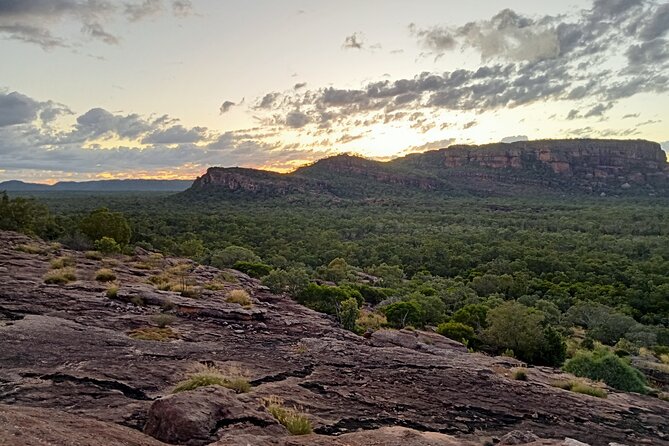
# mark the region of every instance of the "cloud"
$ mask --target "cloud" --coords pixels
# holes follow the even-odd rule
[[[499,142],[506,143],[510,143],[522,141],[529,141],[529,140],[528,136],[524,135],[518,135],[516,136],[510,136],[502,138],[503,139]]]
[[[0,164],[3,170],[0,174],[3,178],[15,178],[19,173],[47,178],[51,175],[86,177],[95,177],[100,174],[127,176],[135,172],[143,176],[160,174],[195,175],[212,165],[287,168],[296,159],[308,161],[321,157],[322,153],[298,145],[290,146],[271,141],[275,134],[262,128],[220,133],[201,127],[186,128],[167,115],[151,118],[132,113],[113,113],[97,106],[78,116],[71,128],[62,130],[62,124],[53,127],[48,123],[61,114],[72,113],[66,106],[50,101],[41,102],[17,92],[0,94]],[[291,125],[299,127],[301,120],[308,119],[297,112],[288,119]]]
[[[126,3],[125,6],[124,12],[128,19],[133,22],[138,21],[161,12],[163,8],[162,0],[145,0],[140,3]]]
[[[295,110],[289,112],[286,116],[285,120],[285,124],[289,127],[294,128],[302,128],[310,122],[310,119],[308,115],[299,111],[300,110]]]
[[[303,89],[304,88],[308,85],[307,84],[306,82],[302,82],[300,83],[296,83],[293,88],[295,90]]]
[[[228,100],[227,100],[223,102],[219,110],[221,115],[222,114],[227,113],[232,107],[236,105],[236,103]]]
[[[172,3],[173,14],[178,17],[185,17],[191,15],[193,12],[193,8],[192,4],[190,0],[174,0]]]
[[[359,50],[363,48],[364,44],[364,38],[362,34],[358,32],[356,32],[346,37],[344,42],[342,46],[345,49],[357,49]]]
[[[80,26],[81,34],[114,46],[120,42],[120,38],[107,30],[106,25],[122,18],[130,22],[136,22],[161,13],[164,9],[164,0],[147,0],[127,2],[114,2],[106,0],[1,0],[0,5],[0,34],[7,38],[41,46],[46,49],[71,46],[75,43],[53,33],[62,29],[61,23],[74,23]],[[189,1],[172,1],[173,13],[178,16],[188,15],[192,8]]]
[[[0,94],[0,127],[4,127],[9,126],[29,123],[35,120],[40,109],[40,103],[22,94],[15,92],[7,94]]]
[[[463,125],[463,129],[469,129],[479,124],[477,123],[479,122],[475,121],[476,120],[468,122]]]
[[[144,144],[166,144],[170,145],[175,144],[184,144],[201,142],[207,139],[207,129],[203,127],[196,127],[189,129],[186,128],[181,125],[176,125],[165,129],[157,130],[146,136],[140,141]]]

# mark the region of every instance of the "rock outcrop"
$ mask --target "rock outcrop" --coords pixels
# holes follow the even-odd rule
[[[565,378],[559,371],[540,367],[527,369],[528,381],[513,380],[513,369],[521,364],[512,359],[467,352],[460,344],[444,341],[432,333],[412,332],[379,333],[367,339],[338,328],[328,317],[305,308],[287,298],[271,294],[255,280],[232,270],[221,276],[217,269],[148,253],[98,260],[13,233],[0,231],[0,445],[157,445],[164,441],[180,444],[252,445],[381,445],[424,446],[477,445],[500,438],[512,431],[530,431],[541,439],[532,445],[562,445],[566,437],[595,446],[617,443],[628,445],[669,445],[669,403],[653,397],[609,391],[608,399],[600,399],[551,387],[551,381]],[[241,369],[252,387],[249,393],[239,395],[216,386],[172,395],[176,384],[188,377],[195,365]],[[265,412],[262,402],[271,397],[282,399],[287,407],[298,407],[312,421],[314,434],[292,437]],[[176,267],[186,270],[200,292],[194,297],[185,297],[174,291],[158,291],[148,279]],[[50,269],[49,261],[58,256],[71,256],[76,264],[76,281],[60,285],[44,283],[43,277]],[[158,330],[156,315],[167,312],[176,318],[167,328],[171,335],[153,341],[136,335],[149,328]],[[102,267],[114,269],[119,287],[117,293],[108,293],[108,285],[95,281],[95,272]],[[255,304],[250,309],[225,301],[227,291],[246,288]]]
[[[194,182],[187,194],[214,192],[243,192],[255,195],[315,194],[338,198],[392,194],[398,190],[449,194],[475,192],[514,194],[527,193],[530,187],[533,191],[582,193],[655,194],[667,195],[669,191],[669,168],[665,153],[657,143],[639,140],[547,140],[492,144],[480,146],[452,146],[448,148],[413,154],[387,162],[378,162],[351,155],[339,155],[323,159],[288,174],[281,174],[250,169],[213,167]]]

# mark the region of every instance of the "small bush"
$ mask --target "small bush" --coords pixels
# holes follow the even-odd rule
[[[102,255],[99,251],[86,251],[85,254],[85,258],[91,260],[98,260],[96,261],[102,260],[103,256]]]
[[[603,381],[608,385],[618,390],[641,393],[646,393],[646,382],[642,373],[633,367],[624,359],[620,358],[606,349],[600,349],[593,352],[589,352],[583,351],[578,353],[571,359],[565,363],[564,370],[577,376],[589,378],[594,381]]]
[[[199,298],[201,295],[201,291],[199,288],[193,287],[188,287],[188,286],[180,290],[180,296],[195,299]]]
[[[244,307],[251,307],[253,304],[249,294],[245,290],[237,289],[238,290],[233,290],[229,292],[226,298],[226,302],[231,303],[236,303]]]
[[[113,285],[109,287],[108,287],[106,291],[106,296],[111,299],[114,299],[118,297],[119,286]]]
[[[129,333],[129,336],[134,339],[152,341],[157,341],[166,342],[179,337],[171,328],[144,327],[133,330]]]
[[[96,273],[95,280],[101,282],[110,282],[116,280],[116,276],[115,273],[111,269],[103,268],[104,269],[99,269]]]
[[[513,371],[513,378],[514,380],[523,381],[527,381],[528,377],[527,372],[525,369],[517,369]]]
[[[138,296],[133,296],[130,300],[131,303],[136,306],[141,307],[145,306],[147,304],[146,303],[143,298],[144,297]]]
[[[246,274],[254,278],[260,278],[266,276],[271,272],[272,268],[271,266],[263,263],[257,262],[237,261],[233,266],[233,268]]]
[[[607,398],[607,392],[603,389],[591,386],[585,383],[578,381],[555,381],[550,384],[554,387],[560,388],[564,390],[587,395],[599,398]]]
[[[66,284],[76,280],[76,274],[74,268],[63,268],[61,269],[53,270],[47,273],[44,278],[44,282],[47,284]]]
[[[108,254],[119,253],[121,252],[121,247],[114,238],[108,237],[105,236],[95,241],[94,244],[96,250],[104,254]]]
[[[225,374],[216,367],[208,366],[199,366],[197,370],[193,373],[185,380],[177,384],[171,393],[176,393],[193,390],[198,388],[217,385],[223,387],[231,389],[238,393],[246,393],[251,389],[251,385],[238,369],[229,374]]]
[[[160,328],[164,328],[173,323],[176,319],[177,318],[173,315],[162,313],[160,314],[155,315],[150,319]]]
[[[296,408],[286,408],[282,400],[276,396],[272,396],[264,401],[265,406],[270,414],[280,423],[285,426],[288,431],[293,435],[306,435],[312,433],[312,425],[307,415],[303,413]]]

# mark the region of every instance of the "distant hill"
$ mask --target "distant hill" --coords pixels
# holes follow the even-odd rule
[[[574,139],[559,140],[524,141],[476,146],[457,146],[410,155],[387,162],[380,162],[349,155],[339,155],[323,159],[288,174],[280,174],[250,169],[212,167],[193,183],[187,194],[214,195],[242,194],[260,196],[273,196],[303,194],[341,198],[381,197],[402,194],[442,193],[450,195],[475,194],[519,195],[546,192],[584,194],[669,195],[669,168],[665,153],[659,144],[641,140],[608,140]]]
[[[191,187],[192,181],[188,180],[145,180],[129,179],[127,180],[107,180],[76,182],[69,181],[65,182],[60,182],[50,185],[30,183],[14,180],[0,183],[0,191],[17,192],[65,191],[115,192],[148,191],[181,192]]]

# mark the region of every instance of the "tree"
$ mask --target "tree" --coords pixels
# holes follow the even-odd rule
[[[450,339],[468,344],[475,339],[475,334],[474,329],[470,326],[459,322],[451,321],[439,325],[436,330],[438,334],[442,335]]]
[[[388,305],[383,311],[385,314],[389,324],[397,328],[402,328],[408,325],[421,327],[423,319],[422,310],[419,304],[414,301],[401,301]]]
[[[314,310],[333,315],[337,315],[341,302],[353,298],[361,305],[363,301],[362,295],[356,290],[346,287],[341,287],[322,285],[311,283],[303,291],[298,294],[297,298],[298,302]]]
[[[476,332],[480,332],[487,327],[487,314],[489,309],[487,306],[479,304],[471,304],[463,307],[456,311],[452,316],[452,321],[461,323],[472,327]]]
[[[514,301],[508,301],[488,312],[487,320],[488,328],[482,333],[482,339],[495,350],[499,352],[509,349],[519,358],[531,363],[544,342],[542,323],[544,314]]]
[[[337,315],[338,320],[341,326],[346,330],[355,331],[356,322],[360,314],[357,299],[350,297],[340,303],[338,308]]]
[[[33,199],[29,199],[18,197],[11,200],[6,193],[2,192],[0,195],[0,230],[8,230],[21,232],[38,235],[44,237],[53,237],[59,230],[47,208]]]
[[[262,260],[252,250],[240,246],[232,245],[212,254],[211,265],[217,268],[232,268],[236,263],[241,261],[246,262],[259,262]]]
[[[262,279],[262,283],[269,288],[275,294],[286,293],[292,296],[296,296],[306,288],[309,284],[309,276],[306,270],[299,268],[292,268],[288,270],[279,269],[272,270],[269,274]]]
[[[532,362],[535,364],[556,367],[560,366],[565,362],[567,348],[565,340],[556,329],[551,326],[547,326],[543,332],[543,341],[541,346],[535,355]]]
[[[119,253],[121,250],[121,246],[117,243],[115,239],[106,236],[95,241],[94,245],[96,250],[100,251],[101,253],[108,254]]]
[[[119,245],[123,246],[129,243],[132,233],[130,226],[122,213],[111,212],[106,208],[99,208],[80,221],[79,228],[82,233],[86,235],[91,241],[97,241],[104,237],[108,237],[116,241]]]

